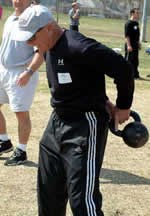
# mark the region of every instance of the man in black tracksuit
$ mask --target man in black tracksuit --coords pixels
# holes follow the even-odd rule
[[[126,60],[128,60],[132,64],[134,72],[134,78],[136,79],[140,79],[138,68],[139,62],[139,50],[141,46],[140,41],[140,30],[138,21],[139,17],[139,9],[137,8],[135,8],[130,11],[131,19],[127,21],[125,25],[125,37],[126,41],[125,46],[125,56]]]
[[[119,123],[125,122],[129,117],[131,104],[133,99],[134,85],[133,73],[129,64],[123,57],[112,50],[93,39],[88,38],[76,31],[62,29],[52,18],[49,10],[42,6],[34,6],[26,11],[20,19],[20,32],[17,34],[20,40],[27,40],[28,44],[38,47],[40,53],[45,53],[48,83],[51,91],[51,105],[53,109],[49,122],[40,142],[38,177],[38,202],[39,216],[66,216],[66,206],[68,199],[74,216],[103,216],[102,205],[102,196],[99,189],[99,177],[104,155],[108,131],[109,116],[108,111],[111,112],[112,116],[115,120],[116,130]],[[105,74],[113,78],[117,89],[116,105],[114,107],[106,96],[105,83]],[[21,86],[27,84],[23,78]],[[45,23],[48,18],[49,24]]]

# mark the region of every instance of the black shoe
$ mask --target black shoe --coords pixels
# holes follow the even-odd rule
[[[21,150],[22,149],[16,148],[14,152],[10,158],[4,163],[4,165],[9,166],[13,166],[22,164],[26,162],[27,160],[27,156],[26,152]]]
[[[2,153],[7,153],[13,150],[13,146],[11,142],[11,140],[7,140],[7,141],[0,140],[0,155],[4,154]]]

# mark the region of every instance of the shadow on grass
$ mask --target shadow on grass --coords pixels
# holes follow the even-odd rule
[[[32,161],[28,161],[22,165],[29,167],[33,167],[38,168],[38,164]]]
[[[150,179],[149,179],[139,176],[123,171],[117,170],[112,170],[104,168],[102,168],[100,176],[100,178],[103,178],[100,181],[101,184],[119,184],[136,185],[150,185]],[[106,182],[105,180],[106,178]]]
[[[140,79],[135,79],[135,81],[150,81],[150,79],[141,77]]]
[[[6,160],[10,157],[4,157],[0,156],[0,160]]]
[[[29,160],[23,164],[19,164],[27,167],[33,167],[38,168],[38,164],[32,161],[29,161]],[[0,157],[0,161],[3,160],[5,161],[10,158],[8,157]],[[18,164],[18,166],[19,166],[19,165]]]

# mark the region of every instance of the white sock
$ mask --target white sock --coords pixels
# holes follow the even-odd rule
[[[6,141],[10,138],[8,138],[8,134],[7,133],[5,134],[0,134],[0,140]]]
[[[20,144],[19,142],[18,148],[21,149],[21,150],[26,152],[27,144]]]

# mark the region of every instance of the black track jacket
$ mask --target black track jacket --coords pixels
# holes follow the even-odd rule
[[[51,90],[51,106],[56,109],[59,109],[66,112],[78,112],[99,111],[105,109],[106,94],[105,87],[105,75],[114,78],[114,82],[117,88],[117,96],[116,103],[118,108],[123,109],[127,109],[131,106],[133,98],[134,86],[134,82],[133,75],[131,67],[124,57],[118,54],[111,49],[105,46],[93,39],[85,37],[85,36],[78,32],[70,30],[65,30],[61,38],[57,42],[54,48],[46,53],[45,55],[47,70],[47,75],[49,86]]]

